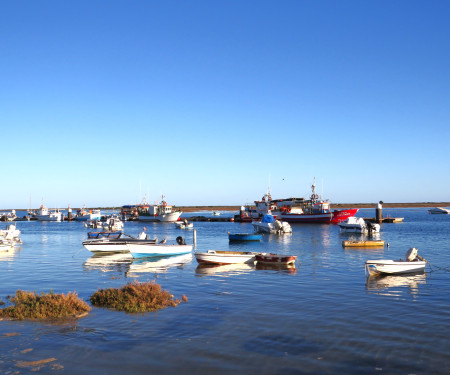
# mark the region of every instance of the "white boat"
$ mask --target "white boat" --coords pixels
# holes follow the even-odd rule
[[[36,219],[40,221],[51,221],[60,222],[62,219],[62,213],[57,209],[54,211],[50,212],[46,206],[42,205],[41,205],[39,210],[37,214],[35,216]]]
[[[380,224],[373,223],[367,222],[362,218],[358,218],[353,216],[348,218],[343,222],[338,224],[340,228],[341,232],[354,233],[380,233]]]
[[[206,252],[197,252],[194,254],[199,264],[213,264],[222,265],[231,264],[250,263],[254,263],[256,254],[258,253],[253,252],[229,251],[215,250],[209,250]]]
[[[103,228],[106,230],[114,231],[121,230],[123,229],[124,225],[123,221],[116,215],[112,215],[111,217],[106,220],[103,224]]]
[[[5,242],[0,242],[0,250],[1,252],[6,251],[13,250],[14,248],[14,247],[11,243]]]
[[[16,211],[13,209],[11,212],[7,213],[1,213],[0,216],[1,221],[15,221],[17,217],[16,215]]]
[[[165,256],[186,254],[192,252],[193,245],[187,245],[182,237],[178,236],[175,244],[169,244],[164,242],[148,244],[135,242],[133,243],[127,243],[128,249],[134,258],[156,257],[161,256]]]
[[[212,215],[215,216],[220,216],[220,212],[218,211],[213,211]]]
[[[193,227],[193,223],[189,223],[186,219],[184,220],[175,222],[175,226],[180,229],[192,229]]]
[[[88,220],[84,222],[84,226],[87,228],[92,228],[99,229],[103,228],[104,223],[100,221],[96,220]]]
[[[418,252],[416,248],[410,248],[406,254],[405,260],[383,260],[385,259],[377,260],[367,260],[365,264],[365,268],[370,275],[396,274],[413,273],[424,272],[427,261],[417,254]]]
[[[91,209],[88,211],[85,206],[84,204],[81,209],[77,210],[77,214],[74,217],[75,220],[80,221],[86,221],[90,220],[91,221],[96,221],[94,220],[100,221],[102,217],[100,209]]]
[[[132,243],[145,244],[155,244],[157,241],[157,239],[147,239],[146,236],[142,238],[134,238],[130,236],[126,235],[122,233],[106,232],[99,232],[97,238],[90,238],[82,242],[83,246],[88,250],[94,253],[104,253],[125,252],[129,252],[128,244]]]
[[[178,221],[182,213],[181,211],[174,211],[172,206],[167,204],[163,194],[162,201],[153,205],[147,204],[149,203],[144,203],[138,206],[139,220],[141,221],[164,222],[174,222]]]
[[[270,214],[266,214],[260,221],[253,221],[252,224],[254,228],[255,232],[276,233],[276,234],[287,233],[291,233],[292,229],[289,223],[276,220],[274,216]]]
[[[429,210],[427,211],[431,214],[450,214],[450,209],[448,209],[440,207],[436,207]]]

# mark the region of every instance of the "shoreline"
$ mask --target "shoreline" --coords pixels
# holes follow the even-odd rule
[[[211,205],[205,206],[201,205],[189,206],[179,206],[173,205],[173,208],[178,209],[184,212],[211,211],[239,211],[241,205]],[[392,203],[386,202],[382,204],[383,208],[410,208],[433,207],[450,207],[450,202],[427,202],[405,203]],[[331,209],[340,208],[376,208],[377,203],[331,203]],[[120,210],[122,207],[91,207],[85,209],[117,210]],[[0,209],[0,212],[10,211],[13,209]],[[15,209],[15,211],[27,211],[27,209]],[[76,208],[72,208],[72,210],[76,210]]]
[[[383,208],[410,208],[433,207],[450,207],[450,202],[419,202],[415,203],[382,203]],[[173,206],[185,212],[208,211],[239,211],[241,206]],[[331,209],[338,208],[376,208],[377,203],[331,203]]]

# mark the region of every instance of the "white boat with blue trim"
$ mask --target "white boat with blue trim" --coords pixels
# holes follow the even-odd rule
[[[193,244],[186,244],[184,240],[181,236],[177,236],[175,244],[169,244],[164,241],[157,243],[152,244],[136,243],[127,243],[128,249],[134,258],[157,257],[162,256],[166,256],[186,254],[191,253],[193,249]]]

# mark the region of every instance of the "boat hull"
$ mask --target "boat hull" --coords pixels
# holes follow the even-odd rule
[[[139,220],[141,221],[156,222],[174,222],[178,221],[179,217],[181,216],[182,212],[171,212],[173,213],[168,213],[160,215],[146,215],[140,214],[139,216]]]
[[[258,263],[271,264],[294,264],[297,257],[298,256],[290,255],[271,254],[269,253],[260,253],[255,256],[255,258]]]
[[[404,261],[382,260],[366,260],[366,268],[370,275],[375,275],[390,274],[388,275],[397,274],[416,273],[424,271],[426,265],[426,261],[416,261],[410,262]]]
[[[259,241],[262,239],[262,235],[260,234],[234,234],[228,233],[229,239],[229,241]]]
[[[326,224],[336,223],[336,224],[344,221],[348,218],[355,215],[359,209],[348,209],[346,210],[339,210],[331,211],[327,213],[307,214],[286,213],[282,213],[279,215],[283,221],[291,223],[328,223]]]
[[[39,221],[50,221],[59,222],[62,220],[62,216],[61,214],[59,215],[35,215],[35,218]]]
[[[343,247],[384,247],[385,241],[383,240],[368,240],[366,241],[343,241],[342,244]]]
[[[155,244],[157,240],[150,240],[128,239],[116,239],[100,238],[91,240],[83,241],[83,246],[88,250],[94,253],[118,253],[122,252],[127,253],[129,252],[128,244],[132,243],[147,244]]]
[[[193,245],[164,244],[137,244],[129,243],[127,245],[128,249],[134,258],[154,257],[161,256],[177,255],[186,254],[192,252]]]
[[[195,253],[195,256],[199,264],[207,264],[224,265],[233,264],[250,263],[254,263],[255,259],[255,253],[249,252],[243,252],[221,251],[217,251],[211,250],[205,253]]]

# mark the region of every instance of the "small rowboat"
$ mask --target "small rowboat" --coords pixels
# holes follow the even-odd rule
[[[205,253],[195,253],[195,256],[199,264],[229,264],[250,263],[254,263],[256,253],[252,252],[223,251],[221,250],[209,250]]]
[[[285,255],[270,253],[260,253],[255,256],[256,260],[259,263],[272,264],[294,264],[297,257],[298,256],[290,255]]]
[[[237,233],[233,234],[229,232],[228,231],[229,241],[260,241],[262,238],[262,234],[258,234],[252,233],[251,234],[245,233]]]
[[[367,240],[365,241],[343,241],[342,244],[343,247],[383,247],[386,241],[382,240]]]
[[[406,254],[406,260],[399,259],[401,260],[366,260],[365,267],[369,274],[370,275],[397,274],[414,273],[423,272],[427,263],[425,259],[424,259],[416,253],[418,252],[416,248],[410,248]]]

